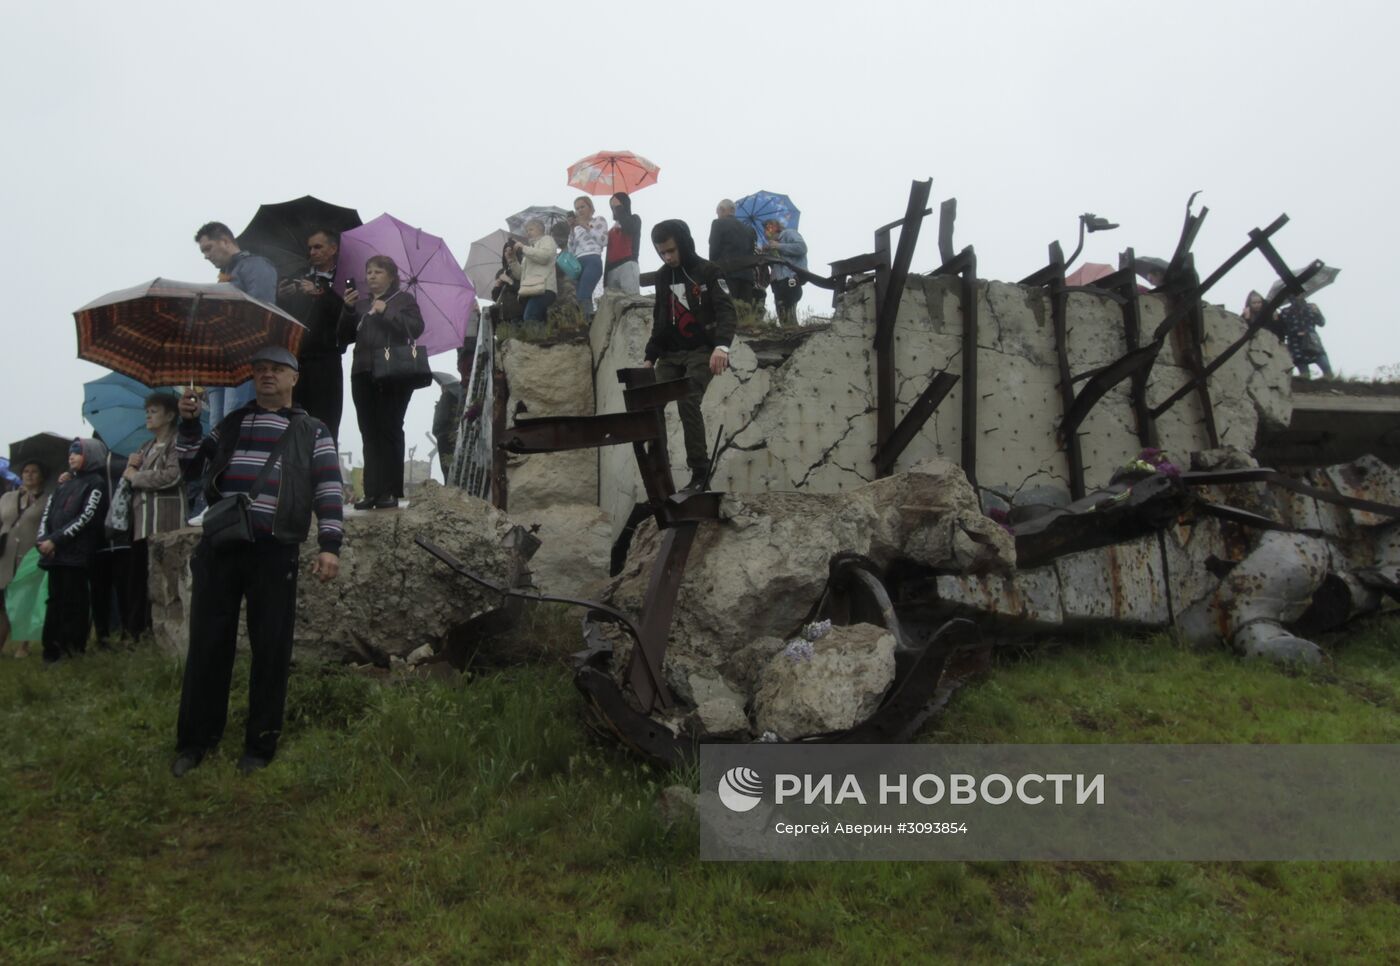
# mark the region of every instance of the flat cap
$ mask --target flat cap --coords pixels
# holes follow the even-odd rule
[[[257,350],[252,357],[251,362],[265,361],[287,366],[294,370],[299,372],[299,364],[296,356],[287,349],[276,345],[270,345]]]

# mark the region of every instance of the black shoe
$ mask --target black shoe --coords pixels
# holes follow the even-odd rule
[[[373,503],[373,509],[395,509],[399,507],[399,502],[397,498],[390,496],[377,499]]]
[[[698,469],[693,471],[690,479],[680,492],[698,492],[706,490],[708,483],[709,469]]]
[[[182,777],[200,765],[204,757],[204,752],[200,750],[188,750],[179,752],[171,766],[171,775],[177,779]]]
[[[378,501],[377,498],[368,497],[354,503],[352,508],[359,510],[369,510],[375,508]]]
[[[248,775],[256,771],[266,768],[270,763],[270,759],[257,756],[246,752],[240,759],[236,767],[239,774]]]

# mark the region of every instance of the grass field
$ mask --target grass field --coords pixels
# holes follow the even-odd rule
[[[701,864],[693,822],[667,829],[655,805],[658,790],[678,780],[588,737],[567,671],[556,660],[457,680],[380,679],[342,671],[294,671],[283,749],[270,769],[247,778],[236,775],[237,739],[180,782],[168,776],[180,671],[175,661],[148,650],[97,654],[45,672],[38,659],[0,661],[0,958],[7,962],[460,962],[464,961],[721,962],[1392,962],[1400,960],[1400,866],[1392,864],[1117,864],[1109,863]],[[1168,637],[1067,642],[1027,654],[1003,653],[991,675],[965,689],[922,738],[941,742],[1400,742],[1400,621],[1378,621],[1331,642],[1336,663],[1319,671],[1293,671],[1181,647]],[[572,621],[542,619],[533,628],[571,647]],[[229,736],[241,735],[245,668],[240,664]]]

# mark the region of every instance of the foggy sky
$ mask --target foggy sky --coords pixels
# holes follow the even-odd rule
[[[1093,210],[1123,227],[1091,238],[1080,261],[1111,262],[1129,245],[1141,255],[1170,256],[1191,191],[1212,210],[1193,250],[1203,276],[1281,212],[1292,218],[1274,244],[1298,268],[1317,256],[1343,269],[1339,281],[1316,298],[1329,323],[1321,333],[1337,371],[1360,376],[1400,360],[1391,335],[1391,246],[1384,230],[1397,211],[1395,7],[1376,2],[960,3],[453,4],[449,3],[6,3],[0,192],[8,298],[0,366],[0,444],[43,430],[83,436],[80,385],[105,371],[77,358],[72,310],[101,294],[158,276],[204,282],[215,276],[191,240],[196,226],[215,218],[240,231],[260,204],[313,194],[371,218],[385,211],[445,238],[461,262],[470,243],[528,204],[570,205],[565,166],[596,149],[633,149],[661,165],[660,182],[633,197],[645,225],[680,216],[703,238],[717,200],[764,188],[789,193],[800,207],[812,268],[871,249],[873,229],[902,215],[911,180],[933,177],[933,202],[959,198],[956,246],[976,245],[981,276],[1013,281],[1044,265],[1051,239],[1072,251],[1078,214]],[[1236,311],[1250,288],[1268,288],[1274,274],[1256,253],[1208,295]],[[407,422],[409,444],[424,453],[436,389],[417,392]],[[937,264],[935,221],[927,222],[914,270]],[[347,390],[342,447],[359,454],[359,438]],[[830,302],[809,287],[803,308],[826,309]]]

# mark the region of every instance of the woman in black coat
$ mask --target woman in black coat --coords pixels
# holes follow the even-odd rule
[[[414,297],[400,288],[398,266],[389,256],[375,255],[366,262],[365,281],[370,296],[361,299],[353,287],[346,291],[341,323],[341,342],[355,344],[351,368],[352,397],[364,447],[363,499],[355,504],[356,509],[395,508],[403,494],[405,442],[403,424],[413,387],[400,383],[373,379],[371,357],[391,345],[405,345],[419,338],[424,332],[424,320]]]

